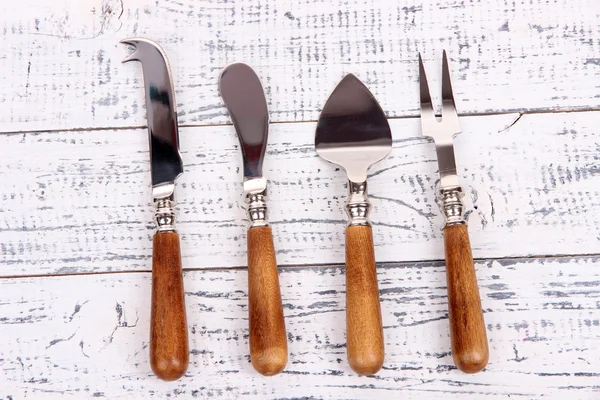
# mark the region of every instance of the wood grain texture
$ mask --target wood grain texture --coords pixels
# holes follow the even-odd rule
[[[345,73],[353,72],[368,86],[390,117],[418,115],[417,52],[423,53],[428,65],[440,65],[442,47],[449,51],[457,106],[460,113],[596,108],[600,106],[598,75],[600,67],[600,32],[597,28],[598,1],[540,0],[510,3],[484,0],[443,2],[356,0],[340,2],[317,0],[309,3],[290,0],[257,3],[252,0],[219,2],[132,0],[60,0],[49,2],[27,0],[3,3],[0,18],[1,47],[0,68],[6,78],[0,82],[0,101],[5,111],[0,114],[0,129],[5,132],[83,128],[146,126],[141,75],[136,67],[119,64],[129,50],[117,42],[130,36],[147,36],[163,44],[173,68],[179,120],[182,125],[218,124],[230,121],[217,91],[218,71],[231,62],[243,61],[255,68],[264,85],[272,122],[316,120],[326,98]]]
[[[152,303],[150,327],[150,364],[153,372],[160,378],[167,381],[179,379],[186,372],[189,362],[188,329],[187,323],[181,260],[179,236],[176,232],[159,232],[154,235],[153,242],[152,287]]]
[[[282,268],[280,277],[289,343],[289,364],[281,374],[266,379],[253,370],[248,355],[248,327],[247,270],[184,271],[190,333],[190,366],[184,378],[170,384],[159,381],[151,372],[147,356],[151,277],[150,273],[132,273],[10,279],[0,279],[0,398],[126,398],[280,398],[368,399],[379,398],[437,399],[520,399],[543,398],[597,399],[599,390],[597,361],[600,357],[600,260],[596,257],[488,260],[476,263],[490,346],[490,362],[484,373],[468,375],[455,369],[450,351],[444,262],[429,262],[378,266],[386,355],[385,367],[375,376],[357,376],[346,363],[345,332],[345,276],[343,267]]]
[[[154,226],[151,199],[147,130],[132,130],[81,132],[51,132],[0,135],[0,274],[4,276],[38,274],[150,270]],[[563,254],[596,254],[600,238],[589,233],[600,230],[600,192],[597,129],[600,124],[600,112],[533,115],[500,115],[461,118],[463,133],[455,139],[459,178],[465,190],[465,203],[474,258]],[[335,171],[314,152],[314,123],[272,125],[263,169],[270,186],[270,215],[279,265],[344,263],[344,208],[347,182],[343,171]],[[231,126],[180,129],[185,172],[177,182],[177,210],[184,268],[246,266],[246,215],[242,192],[242,162],[235,133]],[[370,169],[369,185],[377,262],[444,259],[442,227],[444,222],[435,200],[438,177],[434,145],[420,136],[419,119],[390,120],[394,147],[389,156]]]
[[[284,318],[278,272],[273,242],[272,229],[268,226],[254,227],[248,230],[248,294],[250,359],[255,370],[264,375],[269,376],[280,373],[285,367],[288,359],[287,339]]]
[[[384,362],[384,346],[379,293],[373,243],[372,228],[368,226],[351,226],[346,228],[346,271],[346,332],[348,361],[353,370],[359,374],[368,375],[377,373],[381,368]]]
[[[457,367],[465,373],[475,373],[480,371],[487,365],[489,358],[489,351],[485,323],[483,317],[477,279],[470,244],[467,225],[462,224],[444,227],[444,240],[448,295],[449,318],[452,347],[452,356]]]

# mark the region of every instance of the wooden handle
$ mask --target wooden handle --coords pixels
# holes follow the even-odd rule
[[[467,224],[447,226],[444,231],[450,326],[453,359],[457,367],[465,373],[475,373],[480,371],[488,364],[489,352],[486,331],[474,265],[468,233]]]
[[[150,361],[151,367],[156,376],[167,381],[175,380],[183,376],[187,369],[189,360],[187,327],[179,239],[179,235],[175,232],[159,232],[154,235],[153,242],[152,299],[150,339]]]
[[[356,373],[367,375],[376,373],[382,367],[384,359],[384,348],[381,312],[371,226],[351,226],[346,228],[346,289],[347,349],[349,364]]]
[[[248,263],[250,351],[251,362],[255,370],[264,375],[268,376],[278,374],[286,366],[288,355],[286,334],[275,253],[271,227],[265,226],[263,227],[254,227],[248,230]]]

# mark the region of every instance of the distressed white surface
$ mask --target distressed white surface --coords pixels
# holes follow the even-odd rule
[[[6,153],[0,159],[0,211],[1,276],[13,275],[148,270],[150,265],[153,208],[150,203],[150,181],[146,129],[112,131],[35,133],[0,135],[0,147]],[[600,112],[524,115],[513,126],[518,114],[462,118],[463,133],[456,140],[457,159],[462,182],[475,258],[568,254],[596,254],[600,246],[598,231],[600,224],[600,184],[597,128],[600,124]],[[272,125],[264,171],[270,182],[270,208],[279,265],[344,263],[344,241],[346,184],[344,174],[318,157],[314,150],[314,123]],[[241,192],[241,156],[232,126],[183,128],[180,133],[185,172],[178,184],[178,213],[184,268],[246,266],[246,217]],[[373,207],[374,235],[377,262],[388,262],[443,259],[442,218],[434,197],[438,176],[434,145],[420,137],[419,119],[390,120],[395,144],[390,156],[370,169],[369,186]]]
[[[548,111],[598,110],[600,94],[600,3],[596,0],[470,1],[279,1],[65,0],[0,0],[0,133],[0,154],[0,399],[95,398],[210,398],[465,399],[518,398],[595,399],[600,397],[600,291],[598,250],[600,246],[599,112],[552,113]],[[393,119],[394,152],[370,172],[376,252],[379,273],[386,347],[386,367],[374,377],[358,377],[348,368],[345,355],[344,276],[342,267],[305,267],[309,264],[343,264],[345,176],[314,155],[314,121],[328,95],[344,74],[352,71],[368,85],[390,118],[418,115],[417,52],[423,52],[434,95],[438,92],[441,49],[449,50],[457,106],[462,115],[537,110],[545,113],[462,117],[463,134],[457,138],[456,149],[470,227],[480,286],[491,351],[489,367],[477,376],[456,371],[450,356],[444,269],[442,259],[441,217],[434,200],[437,169],[433,145],[420,137],[416,118]],[[149,36],[164,45],[173,68],[186,171],[178,185],[178,212],[184,268],[227,268],[245,266],[245,215],[241,196],[239,148],[231,126],[215,126],[230,121],[216,89],[220,68],[234,60],[252,64],[263,81],[273,122],[303,122],[272,125],[265,170],[270,182],[270,205],[278,262],[287,267],[280,272],[291,360],[283,374],[266,379],[253,372],[248,359],[246,269],[185,271],[191,355],[189,374],[177,383],[162,383],[150,373],[147,354],[148,337],[152,222],[145,113],[140,65],[119,63],[129,50],[117,41],[133,35]],[[80,272],[126,272],[82,276]]]
[[[173,67],[180,123],[197,125],[223,123],[229,120],[217,90],[217,76],[224,65],[241,60],[255,67],[264,84],[273,121],[298,121],[315,120],[327,96],[344,74],[352,71],[369,86],[389,116],[418,115],[417,52],[423,52],[432,81],[439,76],[442,48],[449,50],[458,110],[462,113],[550,109],[599,108],[600,33],[598,26],[600,4],[597,0],[469,1],[405,1],[353,0],[341,2],[325,0],[233,1],[107,0],[11,1],[1,1],[0,26],[0,70],[5,78],[0,81],[0,130],[4,132],[99,127],[146,126],[140,65],[119,63],[129,51],[117,41],[130,36],[148,36],[164,45]]]
[[[504,398],[522,399],[543,398],[594,399],[600,395],[598,360],[600,356],[600,261],[596,258],[579,258],[488,261],[476,263],[490,346],[490,364],[481,374],[465,375],[454,368],[450,354],[444,266],[440,263],[393,265],[378,268],[386,350],[384,369],[374,377],[357,377],[346,362],[344,276],[342,267],[283,268],[280,275],[289,344],[289,363],[283,374],[265,379],[253,371],[248,358],[246,270],[188,271],[184,278],[190,335],[190,367],[186,376],[176,383],[159,382],[150,372],[147,350],[150,302],[150,274],[144,273],[0,279],[0,368],[4,381],[0,388],[0,397],[18,399],[27,397],[41,399],[68,396],[76,399],[93,397],[134,399],[147,398],[304,398],[368,399],[379,398],[433,399],[438,398],[473,399]]]

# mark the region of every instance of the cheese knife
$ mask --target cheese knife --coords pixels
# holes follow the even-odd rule
[[[282,371],[287,362],[287,341],[272,232],[267,220],[267,181],[262,172],[263,160],[267,143],[269,122],[267,106],[262,86],[258,77],[248,65],[241,63],[234,63],[224,68],[219,79],[219,90],[233,122],[242,150],[244,175],[243,188],[250,225],[247,234],[248,258],[250,357],[254,369],[264,375],[275,375]]]
[[[315,145],[317,154],[328,161],[338,165],[344,169],[348,178],[348,197],[346,208],[349,219],[346,231],[346,306],[347,353],[349,364],[355,372],[366,375],[375,373],[382,367],[384,359],[384,348],[382,322],[371,223],[369,217],[370,205],[367,193],[367,171],[370,166],[387,156],[392,148],[391,130],[383,111],[366,86],[354,75],[348,74],[341,81],[330,96],[322,111],[316,128]]]
[[[158,44],[148,39],[140,38],[131,38],[120,42],[133,46],[136,50],[122,61],[141,61],[143,70],[150,149],[152,192],[157,230],[153,238],[152,275],[152,295],[150,341],[150,364],[155,375],[164,380],[170,381],[178,379],[186,372],[189,362],[188,339],[179,236],[175,229],[175,181],[183,172],[182,160],[179,151],[179,143],[176,108],[170,69],[165,52]]]

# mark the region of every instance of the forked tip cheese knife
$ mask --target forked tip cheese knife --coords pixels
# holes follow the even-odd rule
[[[141,61],[143,70],[150,148],[152,187],[153,202],[156,208],[155,215],[157,230],[153,237],[151,326],[150,333],[150,362],[152,370],[159,378],[169,381],[178,379],[185,374],[189,364],[188,339],[179,236],[175,229],[175,181],[183,172],[182,160],[179,151],[179,142],[175,99],[172,86],[171,73],[165,53],[158,44],[148,39],[140,38],[131,38],[120,42],[135,47],[135,51],[122,61]]]

